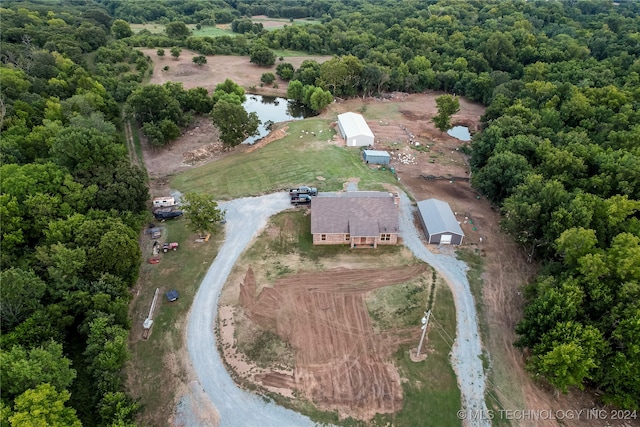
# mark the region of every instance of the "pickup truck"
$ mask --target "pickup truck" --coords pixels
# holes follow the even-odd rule
[[[158,220],[164,220],[179,217],[183,215],[183,212],[178,210],[179,211],[171,211],[167,212],[163,211],[157,211],[154,213],[154,217]]]
[[[313,196],[317,196],[318,192],[316,188],[312,187],[304,186],[302,186],[297,188],[289,190],[289,195],[293,197],[293,196],[306,194],[307,195]]]
[[[300,195],[295,195],[291,196],[291,204],[297,205],[302,204],[310,204],[311,202],[311,196],[307,194],[298,194]]]

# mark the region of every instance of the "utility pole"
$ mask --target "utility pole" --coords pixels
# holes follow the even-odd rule
[[[423,330],[419,344],[416,355],[416,358],[420,356],[420,354],[423,343],[425,337],[431,310],[428,310],[430,311],[423,313],[426,315],[421,319],[422,325],[422,330]]]
[[[143,338],[147,340],[149,333],[149,331],[153,323],[153,313],[155,308],[159,293],[159,288],[157,288],[155,292],[154,296],[148,316],[143,323]]]

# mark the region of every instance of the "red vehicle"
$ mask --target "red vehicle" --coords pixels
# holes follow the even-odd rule
[[[167,252],[170,250],[176,251],[179,245],[177,242],[172,242],[170,243],[164,243],[163,246],[163,252]]]

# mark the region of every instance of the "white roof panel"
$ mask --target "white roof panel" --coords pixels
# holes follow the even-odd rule
[[[372,132],[363,117],[359,114],[349,112],[338,115],[338,119],[345,133],[347,138],[360,135],[364,135],[374,137]]]
[[[377,150],[364,150],[365,155],[370,156],[390,157],[390,155],[387,151]]]

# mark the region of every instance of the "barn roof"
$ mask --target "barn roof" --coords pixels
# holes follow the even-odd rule
[[[364,154],[367,156],[375,156],[386,157],[390,157],[390,155],[387,151],[379,150],[364,150]]]
[[[374,137],[372,132],[364,119],[362,115],[356,113],[350,112],[346,112],[338,115],[338,120],[341,126],[344,131],[347,138],[353,136],[364,135]]]
[[[437,199],[427,199],[417,203],[418,211],[427,227],[430,235],[442,233],[452,233],[464,236],[464,234],[448,203]]]
[[[311,234],[325,233],[329,234],[338,233],[349,233],[353,236],[365,237],[372,236],[377,236],[381,233],[399,233],[398,210],[393,198],[389,193],[379,192],[348,192],[344,193],[323,194],[313,199],[311,210]]]

